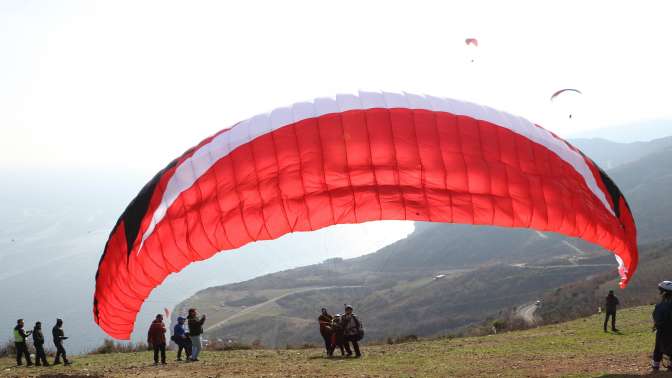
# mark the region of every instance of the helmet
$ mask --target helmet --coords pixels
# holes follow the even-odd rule
[[[661,291],[672,292],[672,281],[663,281],[658,284],[658,287]]]

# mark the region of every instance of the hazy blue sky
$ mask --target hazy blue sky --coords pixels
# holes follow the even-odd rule
[[[522,115],[560,134],[631,121],[672,116],[668,93],[672,83],[672,30],[669,25],[670,1],[625,2],[609,1],[383,2],[341,1],[334,2],[116,1],[3,1],[0,5],[0,165],[122,166],[152,174],[184,150],[217,131],[256,114],[297,101],[361,89],[403,91],[472,100]],[[585,95],[566,104],[550,104],[549,97],[554,90],[567,87],[581,88]],[[477,37],[481,45],[474,50],[463,43],[466,37]]]

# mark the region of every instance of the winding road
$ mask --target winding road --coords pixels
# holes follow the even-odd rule
[[[538,307],[535,302],[531,304],[526,305],[519,308],[517,312],[518,316],[522,318],[528,325],[535,325],[537,322],[537,318],[535,317],[535,313]]]

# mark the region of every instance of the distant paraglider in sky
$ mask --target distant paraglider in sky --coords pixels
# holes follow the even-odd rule
[[[471,49],[474,49],[478,47],[478,40],[475,38],[466,38],[465,40],[465,44]],[[475,52],[472,50],[471,50],[470,54],[471,56],[470,61],[472,64],[475,60]]]
[[[571,144],[523,118],[472,103],[443,98],[394,93],[362,92],[294,104],[245,120],[206,139],[171,162],[145,185],[116,223],[105,246],[97,272],[93,308],[94,320],[110,337],[129,339],[138,312],[149,294],[171,274],[198,260],[205,260],[222,251],[232,250],[255,241],[276,239],[287,233],[316,230],[333,225],[383,220],[410,220],[526,228],[580,238],[608,249],[616,255],[623,287],[637,268],[636,227],[627,202],[614,182],[592,161]]]
[[[556,99],[557,98],[565,93],[576,93],[581,95],[582,93],[581,91],[577,89],[567,88],[565,89],[561,89],[555,92],[551,95],[550,99],[553,103]],[[570,112],[569,116],[570,120],[572,118],[572,114]]]
[[[563,93],[568,92],[575,92],[579,94],[582,94],[581,90],[568,88],[566,89],[562,89],[555,92],[551,95],[550,99],[552,102],[555,98]]]

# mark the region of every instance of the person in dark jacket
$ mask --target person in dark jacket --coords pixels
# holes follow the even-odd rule
[[[30,330],[27,333],[24,329],[24,319],[18,319],[17,324],[14,328],[14,337],[15,345],[17,366],[22,366],[22,357],[25,357],[26,363],[28,367],[33,365],[27,345],[26,340],[31,334]]]
[[[189,360],[192,352],[190,335],[185,327],[186,327],[185,322],[186,319],[183,317],[178,317],[177,320],[178,323],[174,326],[173,333],[173,341],[177,344],[178,348],[177,355],[177,361],[182,361],[181,356],[183,349],[185,353],[185,359]]]
[[[37,321],[35,324],[33,331],[32,330],[33,343],[36,352],[35,355],[35,366],[49,366],[44,349],[44,336],[42,332],[42,327],[41,322]]]
[[[325,345],[327,356],[331,357],[333,354],[333,349],[331,340],[332,336],[332,330],[331,325],[333,317],[327,312],[326,308],[322,308],[320,316],[318,317],[319,329],[320,333],[323,338]]]
[[[658,371],[664,354],[672,358],[672,281],[663,281],[658,285],[661,296],[661,302],[655,306],[652,316],[654,323],[654,329],[656,333],[654,349],[652,359],[652,367],[654,371]],[[668,366],[668,371],[672,371],[672,366]]]
[[[198,356],[202,348],[201,340],[201,336],[203,332],[203,325],[206,319],[206,315],[205,314],[199,318],[196,309],[191,308],[193,309],[189,309],[187,318],[188,322],[188,327],[192,345],[192,352],[191,356],[190,361],[199,361]]]
[[[147,340],[148,344],[152,346],[154,353],[154,365],[158,365],[159,359],[159,352],[161,356],[161,364],[166,364],[166,337],[165,339],[166,328],[163,322],[163,317],[161,314],[157,314],[153,322],[152,322],[148,331],[148,335]]]
[[[605,314],[604,327],[604,332],[607,332],[607,326],[609,318],[611,317],[611,330],[614,332],[618,332],[618,330],[615,326],[616,313],[617,307],[619,304],[619,300],[614,294],[613,290],[610,290],[605,300]]]
[[[341,356],[345,356],[345,351],[344,346],[345,342],[344,329],[341,320],[341,314],[336,314],[333,318],[331,326],[332,330],[331,346],[332,352],[332,356],[337,346],[340,350]]]
[[[52,329],[52,333],[53,341],[57,351],[53,365],[59,365],[60,363],[61,356],[66,366],[71,364],[68,360],[66,355],[66,351],[63,345],[63,341],[69,339],[64,334],[64,332],[62,328],[63,324],[63,320],[58,318],[55,325]]]
[[[355,353],[355,357],[358,358],[362,355],[359,348],[358,342],[360,339],[360,333],[362,329],[361,323],[357,317],[353,312],[352,306],[346,304],[345,309],[345,313],[342,317],[341,321],[343,326],[345,339],[345,348],[348,356],[352,356],[352,352],[350,348],[351,343]]]

